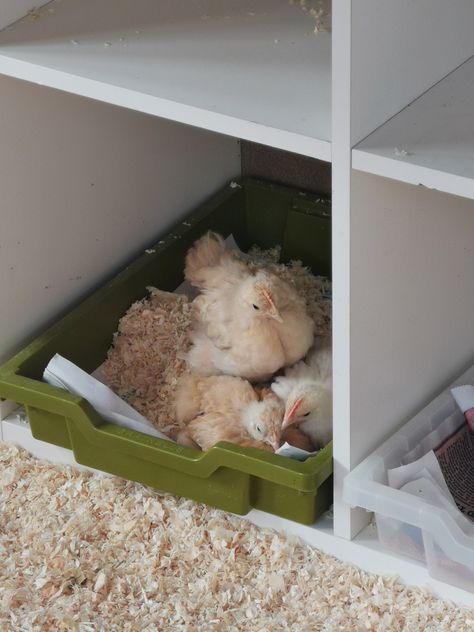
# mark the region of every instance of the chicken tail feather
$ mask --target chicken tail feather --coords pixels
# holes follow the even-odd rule
[[[184,273],[187,281],[198,288],[203,288],[206,284],[209,269],[217,266],[226,252],[225,245],[223,238],[215,232],[209,231],[197,241],[189,250],[186,256]]]

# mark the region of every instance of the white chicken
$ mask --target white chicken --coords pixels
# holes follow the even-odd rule
[[[224,374],[242,377],[254,382],[265,381],[283,367],[290,366],[306,355],[314,340],[314,323],[307,311],[304,299],[287,283],[274,274],[262,269],[254,273],[249,270],[248,266],[233,253],[226,250],[222,236],[209,232],[197,241],[186,256],[185,279],[202,291],[194,302],[194,321],[191,336],[192,346],[187,356],[188,365],[191,371],[206,375]]]
[[[228,376],[217,376],[205,377],[194,374],[182,376],[178,384],[175,402],[177,422],[188,425],[177,434],[177,441],[182,444],[207,450],[220,441],[229,441],[242,446],[255,447],[274,452],[280,445],[281,431],[284,409],[282,401],[268,388],[256,392],[249,382],[242,379]]]
[[[315,448],[323,448],[332,438],[332,349],[330,345],[324,342],[316,345],[305,360],[286,370],[284,375],[276,378],[270,387],[285,403],[285,414],[282,426],[283,430],[291,426],[295,426],[308,437]]]

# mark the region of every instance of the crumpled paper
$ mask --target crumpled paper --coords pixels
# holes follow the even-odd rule
[[[275,451],[275,454],[282,456],[294,459],[300,461],[304,461],[310,457],[315,455],[320,451],[309,452],[291,445],[286,441],[279,449]]]

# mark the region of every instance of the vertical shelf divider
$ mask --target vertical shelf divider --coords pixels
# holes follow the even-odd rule
[[[369,521],[365,513],[351,509],[341,500],[344,479],[351,467],[351,329],[350,324],[351,302],[351,151],[351,4],[343,0],[333,0],[332,9],[332,156],[332,192],[333,224],[332,228],[333,242],[333,306],[334,404],[333,418],[334,472],[334,535],[350,540]],[[353,521],[357,526],[354,530]]]

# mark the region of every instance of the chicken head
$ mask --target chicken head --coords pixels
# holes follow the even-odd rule
[[[269,444],[275,451],[280,447],[281,443],[282,422],[284,413],[284,405],[276,396],[268,396],[259,401],[251,402],[243,411],[241,421],[242,424],[253,439]]]
[[[290,393],[287,399],[282,427],[284,429],[292,425],[296,425],[305,422],[312,422],[316,425],[319,421],[324,424],[332,418],[332,391],[316,383],[309,382],[297,385]]]
[[[265,271],[258,271],[255,275],[249,276],[242,284],[240,290],[240,298],[243,304],[248,310],[252,310],[255,317],[269,318],[281,323],[283,322],[280,312],[282,301],[284,297],[278,278],[274,275]]]

